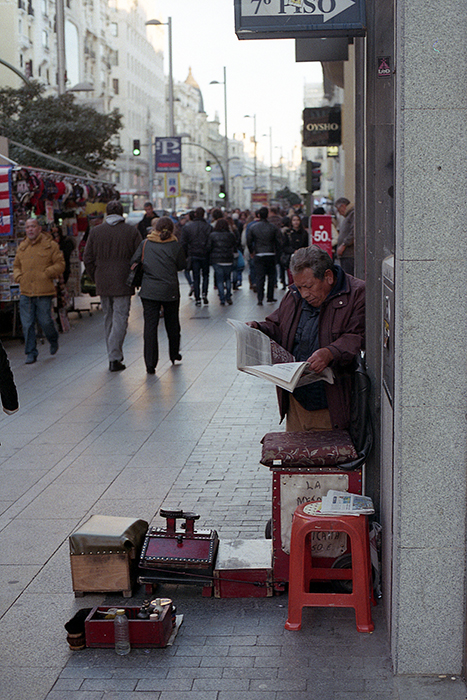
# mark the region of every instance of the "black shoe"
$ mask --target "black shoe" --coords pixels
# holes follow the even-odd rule
[[[189,297],[193,296],[194,292],[194,287],[192,286],[189,293]]]
[[[209,304],[209,301],[207,297],[205,295],[203,298],[203,303],[205,304]]]
[[[197,299],[199,300],[196,300],[195,305],[199,307],[200,305],[201,307],[201,300]]]
[[[147,373],[151,375],[154,375],[156,371],[154,367],[147,367],[146,370]]]
[[[267,303],[273,303],[277,302],[277,299],[269,299],[268,298]]]
[[[176,357],[171,360],[173,365],[174,365],[176,361],[182,361],[182,357],[181,354],[178,354]]]
[[[109,369],[112,373],[113,372],[121,371],[126,369],[126,367],[122,362],[118,361],[110,361],[109,364]]]
[[[258,301],[257,304],[259,306],[263,306],[263,302],[262,301]]]
[[[57,352],[59,347],[58,342],[59,341],[56,341],[50,344],[50,353],[51,355],[55,355]]]
[[[25,363],[26,364],[32,364],[36,362],[37,358],[37,357],[33,355],[29,355],[26,360]]]
[[[221,306],[225,306],[225,302],[223,301],[221,301],[220,304]]]
[[[228,305],[232,305],[233,303],[231,298],[230,298],[226,300]]]

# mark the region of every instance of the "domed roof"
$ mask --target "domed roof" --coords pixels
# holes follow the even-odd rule
[[[193,76],[191,67],[189,67],[189,72],[187,77],[185,81],[187,84],[199,90],[200,90],[199,84],[196,81]]]
[[[199,85],[193,76],[192,71],[190,66],[189,68],[189,72],[187,77],[185,81],[186,84],[193,88],[198,92],[199,96],[199,103],[198,110],[200,113],[204,113],[204,103],[201,91]]]

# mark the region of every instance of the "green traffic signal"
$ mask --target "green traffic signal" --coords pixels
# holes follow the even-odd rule
[[[138,156],[141,155],[140,140],[138,139],[134,139],[133,142],[133,151],[132,151],[134,156]]]
[[[220,186],[219,197],[219,198],[224,199],[226,198],[225,186],[224,185]]]
[[[208,160],[206,161],[205,170],[208,172],[210,172],[212,168],[211,165],[210,161]]]

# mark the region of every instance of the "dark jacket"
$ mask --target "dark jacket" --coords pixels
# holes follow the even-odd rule
[[[14,412],[19,408],[18,397],[13,375],[6,352],[0,341],[0,395],[2,406],[8,412]]]
[[[308,233],[302,226],[298,231],[291,227],[282,231],[282,252],[280,260],[284,267],[289,267],[291,257],[294,252],[300,248],[308,246]]]
[[[196,219],[187,223],[182,229],[181,244],[187,257],[203,258],[207,258],[209,249],[209,242],[212,229],[211,225],[205,219]]]
[[[137,224],[137,228],[143,239],[147,237],[148,232],[148,228],[151,228],[153,218],[159,218],[157,214],[154,211],[153,216],[148,216],[145,214],[142,220]]]
[[[234,255],[237,251],[237,240],[235,234],[230,231],[212,231],[210,235],[209,249],[210,263],[213,265],[217,263],[233,263],[234,259]]]
[[[83,261],[88,274],[96,284],[96,294],[104,296],[129,296],[134,294],[134,288],[128,286],[126,282],[130,269],[130,261],[142,239],[140,234],[136,228],[125,223],[122,216],[115,224],[111,225],[108,220],[115,221],[114,214],[103,223],[92,228],[87,241],[83,257]]]
[[[183,270],[186,264],[184,251],[174,235],[165,241],[161,241],[158,232],[153,231],[148,234],[147,240],[142,242],[131,260],[131,264],[140,262],[144,245],[143,270],[143,277],[140,292],[140,297],[157,301],[174,301],[180,298],[178,271]]]
[[[365,283],[347,274],[339,268],[338,274],[344,276],[340,285],[341,291],[334,295],[332,291],[320,308],[319,327],[319,346],[330,350],[334,358],[330,365],[335,375],[335,383],[331,385],[325,382],[326,397],[333,427],[347,430],[350,419],[350,394],[351,376],[348,369],[353,359],[364,346],[365,322]],[[279,307],[262,322],[257,323],[258,328],[292,353],[294,340],[302,309],[302,298],[294,284],[285,295]],[[289,403],[289,392],[278,388],[279,409],[282,421],[287,412]]]
[[[337,244],[338,247],[343,244],[346,246],[344,251],[340,257],[354,257],[354,219],[355,217],[354,206],[351,202],[346,208],[345,217],[341,223],[339,233]]]
[[[277,227],[265,220],[261,220],[252,224],[247,233],[247,245],[251,254],[279,254],[281,250],[281,236],[280,231]]]

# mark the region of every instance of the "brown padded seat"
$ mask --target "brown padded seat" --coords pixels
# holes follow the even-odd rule
[[[263,465],[272,468],[333,466],[350,462],[357,459],[358,455],[348,432],[344,430],[329,430],[331,431],[277,432],[267,433],[262,439],[262,455],[260,461]]]

